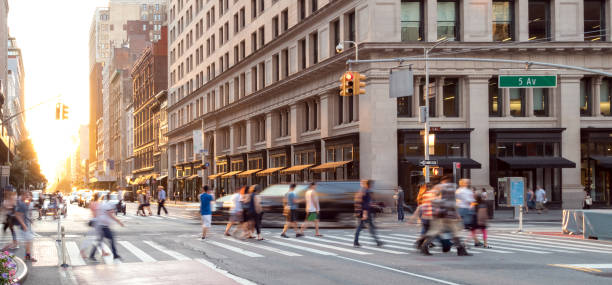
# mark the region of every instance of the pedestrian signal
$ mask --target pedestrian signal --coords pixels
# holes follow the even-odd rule
[[[68,118],[69,111],[69,107],[65,105],[63,105],[62,112],[62,120],[67,120]]]

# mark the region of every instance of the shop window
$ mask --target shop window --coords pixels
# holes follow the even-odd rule
[[[412,96],[407,96],[405,97],[401,97],[397,98],[397,107],[398,117],[412,117]]]
[[[592,111],[591,102],[592,96],[591,79],[589,78],[582,78],[580,81],[580,112],[581,116],[591,116]]]
[[[600,88],[600,111],[601,115],[606,116],[612,116],[612,113],[610,108],[610,104],[612,100],[612,94],[610,91],[610,79],[603,79]]]
[[[401,5],[401,42],[422,41],[423,39],[423,1],[419,0],[402,0]]]
[[[451,40],[459,40],[458,31],[458,18],[458,1],[438,1],[437,6],[437,39],[445,38]]]
[[[459,96],[458,79],[454,78],[445,78],[443,86],[443,112],[445,117],[459,117]]]
[[[436,84],[435,79],[430,78],[429,85],[429,96],[427,96],[429,101],[429,116],[431,117],[435,117],[436,115]],[[425,106],[425,98],[424,94],[426,93],[426,90],[424,82],[423,82],[418,85],[421,89],[419,95],[420,93],[420,106]]]
[[[492,2],[493,16],[493,24],[492,28],[493,34],[493,41],[499,41],[504,42],[513,40],[513,34],[514,24],[513,26],[514,17],[513,13],[514,7],[514,2],[511,0],[495,0]]]
[[[550,40],[550,13],[549,0],[530,0],[528,7],[529,36],[528,40]]]
[[[584,0],[584,41],[605,41],[605,1],[601,0]]]
[[[539,88],[534,88],[533,91],[533,109],[534,115],[540,117],[544,117],[549,116],[549,89]]]
[[[489,83],[488,91],[489,101],[489,117],[501,117],[503,113],[503,94],[502,89],[498,89],[498,77],[497,76],[490,78]]]
[[[514,88],[510,89],[510,115],[514,117],[524,117],[525,115],[525,89],[519,88]]]

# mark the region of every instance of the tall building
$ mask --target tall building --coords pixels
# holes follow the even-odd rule
[[[0,43],[4,43],[0,45],[0,92],[3,96],[6,92],[7,67],[8,55],[8,46],[4,44],[8,42],[8,29],[7,20],[9,11],[8,0],[0,0]]]
[[[143,52],[142,56],[135,63],[131,71],[131,77],[133,81],[133,100],[134,118],[133,122],[134,138],[134,166],[133,173],[138,183],[147,186],[152,187],[156,186],[157,182],[156,178],[161,176],[159,144],[159,119],[160,106],[159,97],[165,97],[168,85],[167,76],[168,72],[167,31],[163,26],[161,39]]]
[[[25,123],[26,115],[23,111],[25,107],[25,73],[21,50],[17,45],[17,40],[13,37],[9,37],[8,44],[8,53],[7,90],[5,98],[5,103],[7,112],[6,115],[10,117],[14,116],[8,124],[10,134],[14,139],[16,143],[20,142],[28,137],[27,131]]]
[[[431,61],[429,71],[431,92],[424,97],[424,64],[422,60],[353,64],[349,67],[367,76],[365,94],[351,97],[338,96],[339,77],[349,68],[345,62],[356,57],[355,41],[359,49],[359,60],[406,57],[423,58],[423,49],[442,39],[448,40],[431,53],[432,57],[440,56],[485,59],[517,59],[575,65],[610,72],[612,29],[601,29],[612,24],[607,12],[611,1],[477,1],[362,0],[354,1],[265,0],[261,1],[191,1],[171,0],[169,7],[169,156],[171,183],[178,184],[190,162],[200,160],[211,165],[205,172],[205,183],[215,185],[218,195],[233,192],[237,185],[255,182],[265,184],[281,181],[375,179],[376,192],[389,192],[398,186],[405,189],[407,202],[413,202],[423,181],[422,168],[418,165],[423,156],[422,124],[418,123],[418,108],[428,99],[431,125],[437,127],[433,158],[438,161],[442,173],[452,173],[452,162],[461,162],[460,177],[470,177],[476,189],[498,189],[498,179],[509,176],[524,176],[528,188],[544,187],[553,207],[580,208],[586,186],[597,205],[609,205],[612,201],[610,178],[611,144],[610,79],[584,71],[556,68],[557,88],[498,88],[498,76],[506,72],[528,73],[523,64],[459,61]],[[412,63],[415,95],[398,99],[389,97],[389,69]],[[194,129],[203,131],[203,156],[193,151]],[[343,53],[336,53],[336,46],[343,41]]]
[[[102,129],[90,127],[90,166],[97,166],[106,165],[106,169],[100,169],[103,173],[110,172],[110,166],[115,170],[115,162],[110,159],[111,142],[110,138],[112,121],[110,123],[109,94],[110,78],[114,73],[107,66],[111,60],[114,49],[127,47],[135,49],[144,49],[144,47],[133,47],[134,42],[130,39],[130,32],[137,32],[143,36],[131,36],[131,38],[143,38],[147,41],[156,41],[160,38],[161,26],[166,22],[166,1],[162,0],[110,0],[108,6],[96,9],[90,28],[89,51],[90,73],[90,126],[101,124]],[[140,54],[135,54],[131,60],[136,60]],[[93,148],[101,145],[105,151]],[[103,140],[99,143],[94,142],[99,138]],[[121,168],[122,162],[118,161],[119,165],[117,168]],[[103,135],[97,134],[98,130],[102,131]],[[104,156],[94,156],[100,153]]]

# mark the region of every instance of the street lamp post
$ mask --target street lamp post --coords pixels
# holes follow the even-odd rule
[[[430,130],[429,113],[429,68],[428,64],[429,52],[434,49],[439,45],[448,41],[448,38],[443,38],[439,40],[430,48],[424,47],[425,65],[425,92],[424,96],[425,100],[425,111],[424,118],[425,116],[424,139],[424,147],[425,159],[427,162],[430,158],[429,147],[429,134]],[[427,163],[425,166],[425,182],[428,183],[430,182],[429,170],[429,166]]]
[[[343,43],[352,43],[355,48],[355,60],[358,61],[359,45],[359,43],[354,41],[346,40],[345,41],[341,41],[336,47],[336,52],[339,53],[343,52],[344,48]]]

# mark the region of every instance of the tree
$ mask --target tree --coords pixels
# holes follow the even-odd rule
[[[10,184],[18,188],[22,188],[24,184],[27,185],[36,185],[47,182],[47,180],[41,172],[36,152],[35,151],[31,139],[26,139],[18,144],[16,147],[16,155],[11,162]]]

